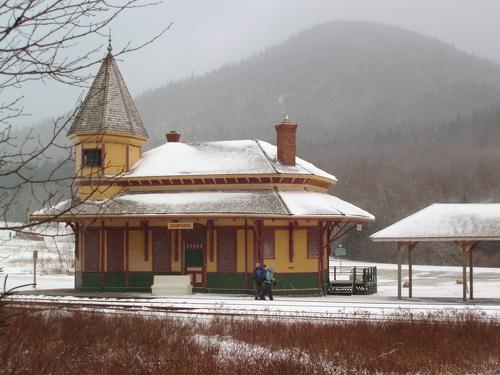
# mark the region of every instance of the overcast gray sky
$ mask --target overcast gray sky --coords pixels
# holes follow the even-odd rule
[[[137,96],[143,91],[183,77],[202,74],[226,63],[238,61],[286,39],[290,36],[313,25],[332,20],[357,20],[378,22],[420,32],[452,44],[462,50],[500,62],[500,0],[251,0],[166,0],[161,4],[150,8],[130,10],[112,25],[113,46],[118,49],[128,41],[139,42],[147,40],[172,21],[174,26],[161,39],[139,51],[125,56],[123,61],[119,61],[119,66],[133,96]],[[74,107],[74,103],[84,90],[52,83],[45,86],[37,83],[24,88],[24,108],[32,117],[23,119],[23,124],[31,124],[44,118],[55,116]],[[106,41],[96,40],[96,45]]]

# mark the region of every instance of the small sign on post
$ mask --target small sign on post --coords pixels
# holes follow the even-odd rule
[[[33,282],[34,286],[32,287],[36,288],[36,268],[38,255],[38,251],[37,250],[33,250],[33,263],[34,267],[33,274]]]
[[[347,248],[343,247],[342,244],[339,244],[334,250],[334,255],[335,257],[339,257],[340,259],[339,258],[340,263],[340,267],[342,267],[341,262],[341,257],[345,257],[347,254]]]

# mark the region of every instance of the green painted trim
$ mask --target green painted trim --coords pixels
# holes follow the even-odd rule
[[[244,284],[245,279],[244,278],[245,273],[230,273],[232,274],[227,273],[223,274],[219,273],[207,273],[207,289],[235,290],[241,290]]]
[[[98,272],[82,272],[81,279],[81,288],[90,289],[100,289],[100,273]]]
[[[106,272],[104,275],[104,283],[105,289],[108,288],[123,288],[126,286],[125,281],[125,272]]]
[[[277,285],[273,287],[273,293],[280,294],[322,294],[318,286],[318,277],[317,273],[286,273],[282,274],[276,274]],[[207,273],[207,288],[194,288],[196,291],[204,289],[207,293],[238,293],[251,294],[255,293],[253,289],[241,287],[244,285],[245,273]],[[249,282],[253,285],[252,275],[249,274]]]
[[[312,290],[319,291],[318,282],[318,273],[291,273],[281,274],[277,273],[276,276],[277,284],[273,291],[285,290],[289,291],[304,290]]]
[[[154,273],[152,272],[129,272],[128,275],[128,287],[129,289],[133,289],[138,288],[147,289],[151,292],[151,287],[153,283],[153,277]]]
[[[126,272],[107,272],[104,276],[105,280],[104,288],[100,289],[100,273],[96,272],[75,272],[75,289],[83,291],[136,292],[151,292],[154,275],[178,275],[181,273],[173,272],[168,273],[164,272],[155,273],[151,272],[128,272],[128,286],[125,285]],[[207,273],[207,287],[195,287],[192,291],[204,293],[245,294],[253,295],[256,291],[252,288],[253,284],[252,275],[248,273],[249,288],[244,287],[245,277],[245,273]],[[316,273],[285,273],[283,274],[276,274],[277,285],[273,287],[273,293],[277,295],[321,295],[322,293],[317,284],[318,280]],[[81,279],[81,285],[76,284]]]

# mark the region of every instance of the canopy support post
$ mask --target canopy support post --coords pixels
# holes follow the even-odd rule
[[[398,285],[397,290],[398,294],[398,300],[402,299],[401,298],[401,284],[402,274],[401,269],[402,257],[403,243],[399,242],[397,244],[397,253],[398,273],[398,282],[397,280]]]
[[[412,298],[412,285],[413,287],[412,278],[412,252],[415,247],[417,244],[417,242],[413,242],[408,244],[408,264],[409,284],[409,298]]]
[[[464,303],[467,299],[467,263],[469,263],[470,272],[469,276],[470,298],[472,301],[473,297],[473,256],[472,252],[475,247],[478,243],[476,240],[476,242],[468,241],[470,242],[462,241],[456,241],[455,244],[462,252],[462,274],[463,296]]]
[[[409,283],[409,287],[408,294],[409,298],[412,298],[412,250],[411,246],[408,246],[408,267]]]

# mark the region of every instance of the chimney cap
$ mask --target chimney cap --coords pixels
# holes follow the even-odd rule
[[[166,137],[168,142],[179,142],[181,134],[175,131],[176,130],[171,130],[170,132],[166,133]]]

